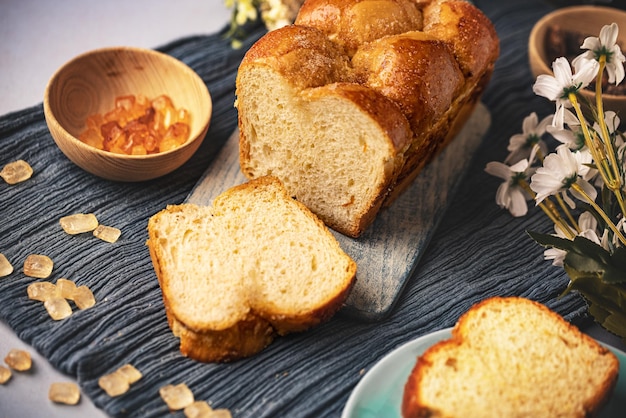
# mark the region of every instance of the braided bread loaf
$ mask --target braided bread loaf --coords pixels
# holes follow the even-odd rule
[[[348,236],[357,237],[371,224],[382,207],[389,204],[412,182],[419,172],[456,134],[471,113],[492,73],[499,51],[497,34],[490,21],[473,5],[464,1],[420,0],[306,0],[294,24],[268,33],[252,46],[241,63],[236,82],[241,170],[250,179],[270,174],[279,177],[293,196],[311,209],[330,227]]]

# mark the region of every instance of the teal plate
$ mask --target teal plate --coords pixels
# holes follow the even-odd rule
[[[451,337],[451,328],[449,328],[428,334],[404,344],[394,350],[380,360],[372,369],[368,371],[354,389],[345,406],[341,418],[401,418],[401,409],[402,395],[405,384],[418,356],[435,343]],[[623,417],[626,409],[626,354],[615,348],[600,342],[604,346],[616,354],[620,362],[619,377],[615,390],[612,397],[599,416],[599,418],[612,418]]]

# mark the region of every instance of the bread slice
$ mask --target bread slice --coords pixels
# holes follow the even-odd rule
[[[149,238],[147,243],[161,290],[169,324],[174,334],[180,338],[180,348],[183,355],[206,362],[235,360],[255,354],[268,345],[276,335],[305,330],[328,319],[341,307],[355,279],[356,264],[342,249],[324,224],[303,205],[290,197],[281,182],[273,177],[263,177],[226,190],[214,200],[212,207],[202,207],[190,204],[170,206],[150,218],[148,225]]]
[[[593,417],[609,397],[617,381],[619,364],[615,355],[543,305],[527,299],[516,297],[503,298],[495,297],[476,304],[460,318],[452,332],[452,338],[435,344],[420,356],[405,386],[402,407],[403,417]]]

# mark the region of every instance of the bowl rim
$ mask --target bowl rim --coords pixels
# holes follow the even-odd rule
[[[591,5],[574,5],[559,8],[542,16],[533,26],[529,36],[528,49],[529,59],[533,56],[538,58],[538,64],[542,69],[545,74],[553,75],[553,71],[551,67],[551,63],[546,63],[539,51],[538,44],[541,40],[539,39],[539,32],[545,28],[551,20],[557,17],[578,14],[582,12],[587,13],[600,11],[605,13],[618,14],[622,15],[626,22],[626,11],[609,6]],[[604,98],[616,100],[625,99],[626,95],[616,95],[602,92]],[[582,93],[587,93],[583,89]],[[626,31],[626,27],[623,29]],[[588,93],[594,93],[590,91]]]
[[[193,145],[199,140],[203,140],[207,133],[212,118],[213,106],[211,94],[204,80],[190,67],[179,59],[167,54],[153,49],[131,46],[110,46],[93,49],[79,54],[68,60],[55,71],[48,81],[45,88],[43,104],[44,110],[44,115],[47,122],[54,124],[56,129],[61,130],[64,134],[74,145],[79,147],[87,152],[93,152],[106,158],[117,158],[127,160],[144,160],[151,159],[179,152]],[[194,136],[190,135],[186,142],[177,147],[167,151],[150,154],[140,155],[124,154],[116,153],[100,149],[84,143],[66,130],[60,123],[52,111],[49,101],[50,91],[53,83],[57,81],[62,72],[77,61],[99,54],[115,52],[116,51],[127,51],[155,56],[170,62],[193,78],[198,86],[204,86],[201,89],[202,93],[206,93],[208,112],[204,112],[201,116],[201,127],[198,133]]]

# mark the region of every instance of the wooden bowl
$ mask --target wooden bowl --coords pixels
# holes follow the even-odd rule
[[[564,7],[546,15],[535,24],[529,36],[528,49],[530,68],[535,77],[541,74],[553,74],[552,67],[552,58],[546,53],[546,44],[549,28],[557,26],[566,31],[579,32],[586,36],[593,36],[598,37],[601,29],[604,25],[608,25],[614,22],[619,26],[618,42],[621,46],[623,51],[626,46],[626,11],[609,7],[585,5],[579,6]],[[603,93],[604,111],[611,110],[619,113],[624,120],[626,116],[626,96]],[[595,92],[588,90],[582,90],[581,94],[595,103]],[[580,53],[585,52],[580,49]]]
[[[44,94],[44,112],[47,124],[54,140],[63,153],[78,166],[91,173],[109,180],[132,182],[153,179],[171,172],[186,162],[200,146],[208,130],[212,112],[212,100],[206,85],[194,71],[182,62],[168,55],[152,50],[128,47],[115,47],[95,50],[78,56],[61,67],[49,80]],[[85,130],[87,117],[96,113],[104,114],[114,108],[116,96],[137,95],[141,94],[150,99],[166,94],[171,98],[175,107],[187,109],[191,116],[190,136],[186,142],[177,148],[165,152],[145,155],[124,155],[101,150],[81,142],[77,137]]]

